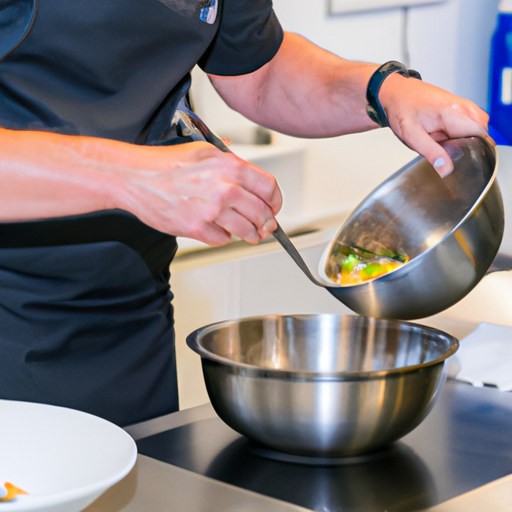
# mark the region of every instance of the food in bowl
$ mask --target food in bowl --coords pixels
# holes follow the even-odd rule
[[[380,255],[358,247],[352,247],[344,245],[338,245],[329,257],[333,260],[329,263],[327,277],[338,285],[353,285],[368,281],[379,277],[399,268],[405,264],[410,260],[410,256],[394,251],[382,251]]]

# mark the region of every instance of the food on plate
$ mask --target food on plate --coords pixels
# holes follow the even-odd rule
[[[402,266],[410,260],[409,256],[393,251],[381,251],[381,254],[376,254],[358,247],[339,245],[334,250],[331,256],[334,260],[333,271],[328,274],[329,279],[340,285],[352,285],[357,284],[374,279],[390,272]]]
[[[9,482],[5,482],[4,485],[0,484],[0,502],[10,501],[14,499],[20,495],[29,494],[23,490]]]

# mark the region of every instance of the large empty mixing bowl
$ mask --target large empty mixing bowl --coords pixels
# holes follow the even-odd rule
[[[198,329],[187,337],[188,346],[201,356],[205,381],[212,405],[221,419],[238,432],[270,449],[301,457],[344,457],[371,451],[395,441],[415,428],[430,411],[445,382],[445,359],[456,352],[459,343],[452,336],[432,328],[405,322],[348,315],[319,314],[290,316],[272,315],[220,322]]]
[[[501,243],[504,227],[504,212],[501,194],[496,180],[497,166],[496,148],[491,139],[471,137],[449,140],[442,143],[454,160],[455,170],[442,180],[425,158],[419,157],[398,171],[371,193],[349,216],[325,252],[320,264],[320,272],[333,295],[357,313],[370,316],[408,320],[430,316],[446,309],[467,295],[482,278],[492,264]],[[348,246],[362,248],[375,254],[396,253],[409,256],[411,260],[403,266],[376,279],[348,286],[338,286],[327,277],[336,275],[338,264],[336,256],[340,248]]]

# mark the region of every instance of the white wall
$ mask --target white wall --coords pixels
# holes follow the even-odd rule
[[[345,58],[380,63],[394,59],[406,62],[410,57],[410,65],[421,72],[425,80],[472,100],[482,107],[486,107],[488,58],[491,37],[496,17],[498,0],[448,0],[444,3],[413,7],[406,10],[398,8],[374,12],[328,16],[327,0],[274,0],[274,8],[285,29],[299,33],[323,47]],[[329,139],[301,141],[305,148],[304,194],[303,205],[306,214],[316,217],[350,209],[387,176],[416,156],[401,144],[388,130],[377,130],[372,132]],[[248,121],[229,109],[217,96],[202,73],[195,70],[192,93],[197,111],[211,128],[221,135],[228,136],[251,125]],[[276,136],[276,144],[284,140],[285,136]]]
[[[411,9],[409,21],[409,43],[412,65],[420,68],[425,79],[456,94],[470,99],[486,110],[490,45],[493,31],[496,23],[498,0],[449,0],[445,3],[434,6]]]
[[[318,1],[294,0],[292,10],[289,0],[274,0],[274,7],[285,29],[300,33],[322,46],[345,58],[380,63],[394,59],[407,63],[421,72],[425,80],[476,102],[482,107],[487,107],[487,77],[490,41],[496,20],[498,0],[449,0],[431,5],[417,6],[406,9],[398,8],[375,12],[344,15],[327,16],[326,2]]]

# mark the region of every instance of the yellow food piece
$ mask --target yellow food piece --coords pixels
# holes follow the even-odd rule
[[[10,501],[17,497],[19,495],[23,495],[28,494],[27,492],[17,487],[9,482],[4,482],[4,486],[7,491],[7,495],[2,498],[0,498],[0,502]]]
[[[339,284],[346,285],[356,284],[379,277],[403,265],[404,264],[400,262],[387,260],[387,261],[372,262],[371,267],[368,264],[362,263],[357,266],[352,272],[342,271],[341,274],[341,278]]]

